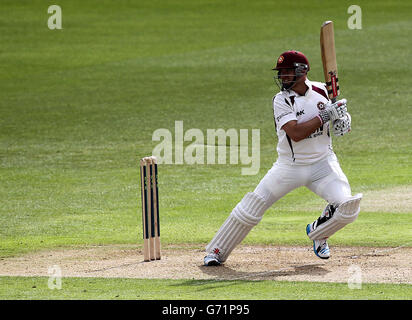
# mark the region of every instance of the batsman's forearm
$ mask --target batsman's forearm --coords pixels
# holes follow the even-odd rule
[[[300,123],[295,122],[292,126],[291,130],[288,130],[288,134],[293,141],[297,142],[306,138],[309,136],[319,128],[323,124],[320,118],[316,117],[306,122]]]

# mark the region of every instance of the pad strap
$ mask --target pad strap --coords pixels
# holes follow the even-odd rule
[[[332,216],[328,219],[322,219],[322,217],[314,222],[312,225],[314,230],[313,229],[307,236],[312,240],[316,240],[325,239],[329,237],[344,227],[351,222],[355,221],[360,211],[360,202],[362,198],[362,194],[357,194],[341,204],[336,208],[335,212],[332,212]]]

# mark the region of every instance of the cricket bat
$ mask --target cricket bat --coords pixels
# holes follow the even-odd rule
[[[326,21],[321,25],[320,40],[321,54],[323,65],[324,75],[329,98],[334,103],[339,95],[340,93],[339,89],[338,76],[337,64],[335,48],[334,33],[333,21]]]

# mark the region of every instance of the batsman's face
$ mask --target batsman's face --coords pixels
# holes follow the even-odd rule
[[[281,69],[278,75],[282,82],[282,83],[286,85],[291,83],[294,79],[295,74],[295,70],[293,69]]]

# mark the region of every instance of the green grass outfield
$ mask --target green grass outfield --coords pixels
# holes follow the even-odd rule
[[[162,165],[159,169],[162,244],[207,243],[245,192],[252,191],[276,159],[276,143],[270,99],[277,91],[270,70],[280,52],[293,48],[303,51],[311,62],[310,80],[323,81],[319,44],[320,25],[326,20],[334,20],[341,93],[348,101],[348,109],[352,116],[353,130],[348,136],[334,139],[334,147],[354,193],[387,190],[387,205],[383,208],[362,212],[357,221],[331,239],[332,244],[347,246],[401,246],[412,242],[410,199],[401,213],[391,210],[392,189],[403,186],[410,189],[412,154],[410,92],[412,7],[411,1],[359,1],[362,11],[362,30],[349,30],[347,9],[353,2],[295,1],[289,5],[279,1],[61,1],[63,30],[48,30],[47,25],[49,3],[42,1],[19,1],[3,0],[0,5],[0,199],[0,257],[13,256],[40,249],[80,245],[140,243],[142,238],[138,158],[149,155],[158,142],[151,141],[155,129],[166,128],[173,132],[176,119],[184,121],[184,129],[197,128],[205,132],[209,128],[260,129],[260,172],[255,176],[241,176],[242,165]],[[244,241],[250,244],[307,245],[308,241],[304,231],[306,224],[316,218],[324,203],[306,189],[298,189],[282,199],[268,211],[262,221]],[[125,286],[120,296],[133,297],[131,288],[136,285],[153,293],[142,298],[153,299],[167,297],[163,292],[149,290],[153,284],[144,280],[67,279],[71,289],[56,298],[90,298],[75,291],[84,286],[97,297],[115,298],[105,287]],[[252,283],[262,288],[262,297],[270,299],[273,286],[285,287],[285,294],[272,298],[309,299],[301,290],[314,291],[323,286],[331,299],[339,299],[340,285],[270,282]],[[37,278],[1,278],[0,286],[1,298],[35,299],[50,299],[53,292],[25,289],[26,283],[42,281]],[[366,285],[367,291],[349,292],[341,298],[380,298],[379,291],[388,292],[387,298],[412,298],[410,286]],[[165,291],[178,287],[183,298],[203,298],[202,294],[183,282],[165,281]],[[234,286],[219,286],[217,295],[223,299],[237,286],[248,288],[249,282],[236,282]]]
[[[62,278],[61,289],[48,289],[48,278],[40,277],[0,277],[0,299],[50,299],[54,300],[63,299],[69,299],[118,300],[122,299],[133,300],[137,299],[142,300],[190,300],[194,299],[199,300],[292,300],[296,299],[305,300],[333,300],[340,299],[360,300],[377,299],[381,300],[388,299],[394,299],[399,300],[410,299],[412,289],[410,285],[373,284],[363,284],[360,289],[350,289],[346,283],[320,283],[281,281],[221,281],[145,279],[122,279],[116,278],[112,279],[92,278]]]

